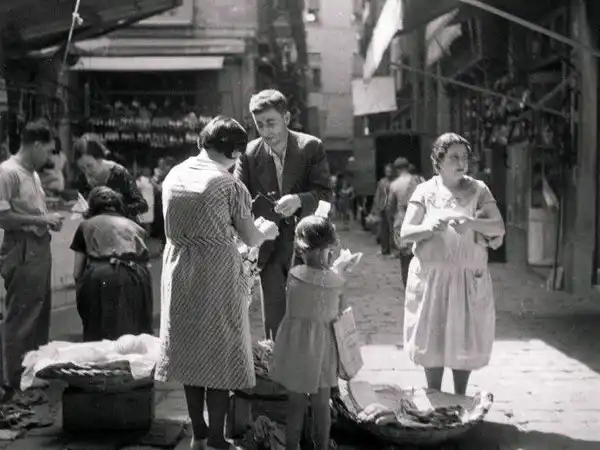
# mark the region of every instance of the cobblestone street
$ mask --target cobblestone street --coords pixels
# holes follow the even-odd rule
[[[497,307],[497,338],[490,367],[473,374],[470,394],[482,389],[495,395],[495,403],[486,421],[464,439],[456,448],[473,450],[490,449],[516,450],[600,449],[600,326],[600,300],[578,299],[565,294],[546,291],[543,287],[544,281],[533,274],[505,265],[492,265]],[[347,295],[354,308],[363,343],[365,366],[358,377],[378,384],[398,384],[404,387],[424,385],[425,380],[421,370],[412,365],[402,350],[403,295],[398,262],[378,256],[373,237],[359,229],[342,233],[342,243],[354,251],[362,251],[365,255],[358,271],[350,277]],[[187,421],[187,412],[182,390],[177,385],[159,385],[156,401],[156,417]],[[54,313],[52,339],[76,339],[80,332],[79,320],[74,308],[63,308]],[[8,449],[61,448],[49,437],[52,429],[42,436],[31,437],[12,443]],[[154,260],[153,265],[155,292],[155,323],[158,324],[160,260]],[[260,308],[254,303],[251,314],[255,339],[260,339]],[[189,441],[185,438],[176,449],[188,449]],[[443,387],[451,392],[451,380],[448,376]],[[65,296],[73,296],[72,290],[65,289]],[[57,422],[54,433],[60,430]],[[72,301],[65,297],[65,305]]]

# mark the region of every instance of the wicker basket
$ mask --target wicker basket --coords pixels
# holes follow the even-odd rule
[[[88,391],[117,392],[124,392],[141,387],[153,384],[153,375],[147,378],[135,380],[132,375],[130,365],[128,361],[119,361],[110,363],[85,366],[81,366],[71,363],[67,363],[48,366],[37,373],[36,377],[41,379],[52,380],[59,380],[67,383],[69,386]]]
[[[364,422],[358,419],[358,413],[368,405],[357,405],[352,395],[351,383],[341,386],[340,396],[333,399],[333,408],[337,418],[337,424],[352,427],[358,426],[385,441],[401,445],[435,445],[458,438],[482,421],[493,403],[493,396],[489,394],[483,395],[479,398],[448,394],[432,390],[424,390],[404,389],[393,386],[372,386],[381,404],[393,410],[399,410],[402,399],[411,400],[425,396],[430,405],[435,408],[461,405],[466,410],[469,419],[463,423],[458,423],[442,427],[438,427],[428,424],[410,423],[379,425],[369,422]]]

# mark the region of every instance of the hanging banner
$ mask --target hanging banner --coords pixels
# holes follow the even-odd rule
[[[352,95],[354,116],[362,116],[386,112],[391,112],[397,110],[396,93],[395,81],[393,77],[374,77],[368,81],[361,79],[356,79],[352,81]]]

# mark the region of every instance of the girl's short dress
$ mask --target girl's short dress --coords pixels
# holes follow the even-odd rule
[[[288,390],[293,392],[311,394],[317,393],[320,388],[330,388],[338,385],[338,356],[332,322],[340,315],[341,299],[344,283],[344,279],[333,271],[314,269],[304,265],[293,267],[289,274],[287,288],[287,305],[286,314],[280,325],[276,338],[272,364],[269,374],[271,379],[281,384]]]

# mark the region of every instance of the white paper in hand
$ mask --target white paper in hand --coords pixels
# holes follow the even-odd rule
[[[326,218],[328,217],[331,210],[331,203],[324,201],[320,200],[317,208],[314,214],[318,216]]]
[[[339,257],[334,261],[332,265],[332,269],[340,274],[351,272],[358,265],[362,258],[363,254],[362,252],[353,253],[348,249],[343,249],[340,253]]]

